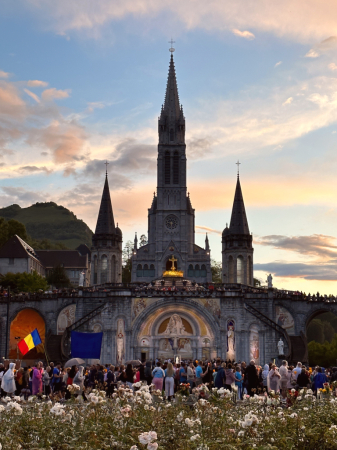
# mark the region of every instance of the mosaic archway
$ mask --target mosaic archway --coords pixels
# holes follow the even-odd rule
[[[137,333],[135,333],[135,348],[136,352],[135,357],[139,357],[138,353],[141,353],[142,358],[152,358],[157,357],[161,359],[169,359],[177,356],[181,359],[197,359],[199,358],[208,359],[216,356],[216,341],[214,333],[207,317],[209,313],[207,309],[204,310],[204,316],[193,307],[180,305],[164,305],[152,310],[140,324]]]
[[[45,322],[41,315],[36,311],[32,309],[24,309],[19,312],[11,323],[10,330],[9,357],[11,359],[19,359],[30,360],[45,359],[44,347],[45,339]],[[36,327],[43,343],[31,350],[24,356],[18,352],[17,343],[31,333]]]

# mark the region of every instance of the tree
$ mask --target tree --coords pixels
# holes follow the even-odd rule
[[[132,254],[134,246],[131,240],[127,241],[124,247],[122,255],[123,264],[122,271],[122,282],[125,283],[130,283],[131,281],[132,261]]]
[[[222,283],[222,264],[219,262],[212,259],[211,262],[212,283]]]
[[[146,235],[143,234],[140,236],[139,245],[141,247],[148,244],[148,241]]]
[[[34,271],[33,273],[29,273],[25,272],[21,273],[14,273],[8,272],[1,280],[1,286],[4,288],[10,288],[14,292],[28,292],[33,293],[42,290],[44,291],[48,289],[49,285],[45,278],[40,275]]]
[[[15,235],[17,235],[22,239],[26,241],[28,237],[25,225],[18,221],[14,219],[10,219],[8,222],[8,239],[9,239]]]
[[[57,289],[71,287],[71,283],[63,266],[59,265],[57,265],[51,270],[47,276],[47,280],[49,284],[56,287]]]
[[[254,287],[261,287],[261,280],[257,279],[258,278],[253,278],[253,283]]]

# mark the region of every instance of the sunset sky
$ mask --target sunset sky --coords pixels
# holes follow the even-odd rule
[[[53,201],[67,207],[94,229],[105,176],[104,160],[109,160],[109,180],[115,218],[123,232],[124,242],[147,231],[147,213],[156,185],[157,119],[164,99],[169,61],[169,39],[176,41],[174,55],[180,98],[186,118],[188,170],[188,186],[193,206],[196,210],[196,242],[202,246],[208,230],[213,259],[221,261],[221,232],[230,218],[236,180],[236,160],[241,160],[240,176],[250,229],[254,236],[254,256],[255,276],[265,282],[268,272],[274,275],[274,287],[337,295],[337,1],[285,0],[281,2],[266,0],[193,0],[163,2],[156,0],[0,0],[0,207],[16,203],[24,207],[36,202]]]

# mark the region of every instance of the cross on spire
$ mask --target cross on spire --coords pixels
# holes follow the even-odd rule
[[[168,42],[172,45],[171,46],[169,50],[172,54],[175,50],[173,46],[173,44],[176,42],[172,40],[174,39],[170,38],[172,39]]]
[[[107,160],[104,164],[106,165],[106,177],[108,175],[107,168],[108,164],[109,164]]]
[[[240,164],[239,159],[236,164],[237,166],[237,175],[239,178],[239,165],[241,165],[241,162]]]

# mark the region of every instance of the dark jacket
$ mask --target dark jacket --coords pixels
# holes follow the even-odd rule
[[[309,378],[307,374],[305,372],[304,374],[300,373],[297,378],[297,383],[299,387],[307,387],[309,383]]]
[[[258,374],[255,365],[251,365],[248,365],[245,372],[245,376],[249,387],[252,388],[257,388],[258,382]]]
[[[215,387],[220,388],[224,387],[225,371],[223,367],[220,367],[218,370],[215,380],[215,384],[214,382]]]

